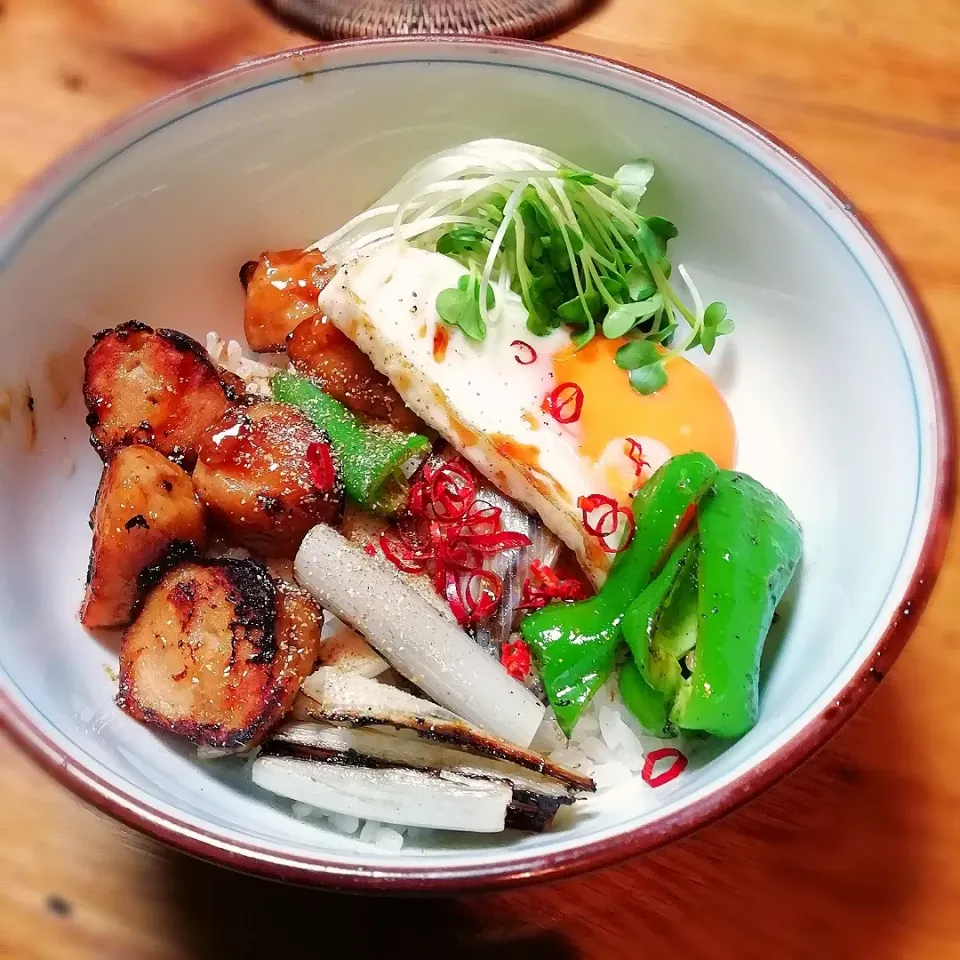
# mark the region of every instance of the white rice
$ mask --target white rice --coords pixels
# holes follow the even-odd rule
[[[247,394],[267,397],[271,395],[269,381],[274,372],[279,369],[287,369],[289,364],[285,353],[275,354],[263,354],[248,356],[238,340],[226,340],[213,330],[207,334],[205,346],[208,354],[214,363],[244,380]]]
[[[637,777],[642,769],[647,752],[665,745],[677,746],[689,755],[689,745],[676,741],[664,741],[646,734],[623,703],[615,675],[598,692],[581,717],[569,741],[563,737],[549,712],[532,746],[557,763],[592,777],[599,793],[613,789]],[[285,353],[248,356],[237,340],[226,340],[211,330],[206,337],[206,349],[213,362],[245,380],[247,394],[270,396],[269,381],[274,371],[289,367]],[[416,842],[433,831],[361,820],[352,816],[329,813],[296,801],[290,809],[298,819],[323,819],[336,831],[391,852],[399,852],[406,840]],[[324,633],[341,626],[335,618],[328,617]]]

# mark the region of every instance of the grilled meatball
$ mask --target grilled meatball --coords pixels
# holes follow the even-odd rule
[[[106,463],[120,447],[135,443],[145,444],[189,467],[195,458],[197,441],[205,429],[222,417],[232,403],[233,391],[222,382],[219,372],[201,346],[190,337],[172,330],[154,330],[143,324],[133,321],[96,334],[94,343],[85,356],[84,398],[89,412],[87,422],[91,429],[91,442]]]
[[[287,353],[296,370],[318,382],[326,392],[351,409],[377,419],[386,421],[399,430],[406,432],[423,432],[425,427],[421,420],[405,406],[400,396],[386,377],[377,371],[368,357],[321,312],[297,325],[287,342]]]
[[[207,539],[205,512],[189,476],[178,466],[150,447],[135,445],[120,449],[103,472],[91,518],[93,537],[86,592],[80,614],[82,623],[88,627],[108,627],[128,624],[137,595],[137,580],[143,570],[155,564],[176,543],[192,545],[198,551],[205,547]]]
[[[265,557],[293,557],[307,531],[318,523],[338,524],[343,512],[344,496],[342,477],[335,455],[330,451],[328,438],[298,408],[264,400],[229,411],[224,418],[207,430],[201,441],[193,479],[199,495],[213,517],[232,539]],[[327,478],[318,475],[318,467],[326,465],[332,470]],[[330,462],[320,465],[316,458],[325,450]]]
[[[289,710],[305,677],[315,668],[323,613],[302,591],[290,584],[277,584],[255,561],[222,559],[180,564],[162,576],[158,584],[146,593],[136,619],[127,629],[121,643],[119,705],[134,718],[185,737],[198,744],[228,749],[256,745]]]
[[[276,352],[283,351],[287,337],[301,321],[317,312],[319,293],[335,272],[335,268],[326,262],[319,251],[304,252],[298,249],[263,253],[251,271],[249,261],[241,270],[241,279],[246,291],[244,315],[244,332],[250,348],[258,352]]]

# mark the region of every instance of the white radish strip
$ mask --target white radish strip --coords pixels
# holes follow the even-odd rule
[[[509,676],[500,664],[479,648],[465,633],[435,610],[423,597],[407,588],[393,573],[374,563],[364,551],[356,548],[332,528],[322,524],[313,528],[303,541],[294,563],[297,580],[322,604],[362,634],[392,666],[439,703],[473,723],[521,746],[529,746],[544,715],[544,706],[521,684]]]
[[[252,766],[252,781],[263,789],[330,812],[381,822],[429,828],[493,834],[502,831],[512,791],[509,785],[490,782],[471,781],[451,774],[440,777],[413,770],[399,769],[375,769],[268,756],[258,758]]]

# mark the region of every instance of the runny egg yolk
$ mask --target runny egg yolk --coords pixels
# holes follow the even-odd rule
[[[682,357],[672,358],[666,366],[669,381],[653,395],[640,395],[630,384],[627,373],[616,367],[614,360],[617,349],[625,342],[597,336],[578,352],[571,346],[560,351],[551,359],[555,383],[574,382],[583,390],[584,400],[580,418],[576,424],[581,454],[590,462],[598,464],[612,442],[628,438],[651,438],[666,446],[671,456],[693,451],[705,452],[722,468],[730,469],[734,463],[736,440],[733,418],[722,396],[706,374]],[[610,490],[620,499],[629,491],[608,472]]]

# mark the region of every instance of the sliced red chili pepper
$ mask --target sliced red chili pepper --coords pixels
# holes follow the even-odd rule
[[[581,510],[584,528],[590,534],[596,538],[605,552],[615,554],[625,549],[632,540],[635,530],[635,521],[631,509],[620,505],[613,498],[600,494],[578,497],[578,506]],[[616,543],[611,543],[610,538],[616,536],[624,522],[626,526],[623,534],[618,537]]]
[[[482,500],[475,500],[468,509],[463,520],[463,526],[469,529],[470,533],[479,535],[498,532],[501,528],[502,519],[502,512],[501,508],[493,506]]]
[[[399,569],[403,572],[418,574],[424,572],[429,555],[422,552],[413,550],[405,544],[399,538],[395,539],[385,532],[380,535],[379,543],[384,556]]]
[[[600,494],[578,497],[577,504],[581,511],[583,524],[586,531],[597,538],[602,539],[614,533],[619,525],[618,514],[621,508],[614,498]]]
[[[649,752],[646,756],[641,775],[643,781],[653,788],[659,787],[677,778],[688,766],[688,759],[682,752],[675,748],[664,747]],[[654,769],[657,763],[667,759],[672,759],[673,763],[662,773],[654,775]]]
[[[458,622],[462,625],[487,618],[501,601],[502,581],[498,575],[483,568],[485,557],[531,545],[525,534],[502,530],[502,510],[477,497],[478,479],[463,458],[430,459],[423,467],[420,478],[411,485],[406,508],[399,516],[395,533],[380,537],[384,555],[401,570],[412,573],[429,573],[438,594],[445,597]]]
[[[474,547],[485,554],[494,554],[509,550],[523,548],[532,544],[531,538],[518,532],[504,531],[505,532],[480,534],[468,533],[463,533],[460,538],[464,542]]]
[[[458,623],[463,626],[470,622],[470,617],[461,593],[460,578],[455,572],[447,570],[444,575],[443,588],[442,593],[445,597]]]
[[[468,571],[475,571],[481,569],[483,565],[483,554],[476,548],[460,540],[444,541],[437,544],[436,551],[437,558],[453,567]]]
[[[627,438],[625,442],[625,451],[628,458],[635,464],[636,470],[636,476],[640,476],[644,468],[649,467],[648,461],[644,459],[642,445],[636,440],[632,438]]]
[[[333,488],[336,478],[335,470],[330,450],[329,444],[320,442],[313,442],[308,445],[306,452],[306,460],[313,484],[319,491],[327,491]]]
[[[367,543],[364,548],[365,552],[372,557],[377,555],[376,547],[371,543]]]
[[[538,357],[536,350],[530,344],[525,341],[517,339],[511,342],[511,347],[516,349],[515,360],[522,365],[528,365],[534,363]]]
[[[608,538],[600,538],[601,545],[605,552],[615,554],[619,553],[626,549],[632,541],[635,531],[636,526],[634,517],[631,509],[625,507],[621,507],[618,512],[618,517],[623,516],[626,526],[623,533],[619,535],[619,540],[615,545],[610,543]],[[620,524],[618,521],[617,532],[620,528]]]
[[[508,674],[518,680],[523,681],[530,672],[531,660],[529,649],[521,638],[515,641],[504,644],[501,650],[501,662]]]
[[[531,564],[531,573],[541,581],[541,586],[536,585],[531,577],[526,578],[523,585],[520,609],[536,610],[555,600],[575,601],[585,599],[590,595],[586,586],[574,577],[562,578],[550,567],[539,560],[534,560]]]
[[[538,610],[546,606],[550,599],[543,590],[532,583],[530,578],[526,578],[523,585],[521,601],[516,608],[519,610],[524,610],[533,611]]]
[[[408,511],[417,517],[422,518],[426,516],[427,502],[427,486],[426,482],[422,480],[418,480],[410,486],[408,493],[407,506]]]
[[[472,622],[484,620],[495,611],[500,602],[502,593],[502,580],[496,573],[486,570],[478,570],[472,573],[467,574],[463,586],[463,598]]]
[[[580,419],[584,401],[584,392],[576,383],[566,382],[559,385],[547,394],[542,405],[542,409],[549,414],[558,422],[562,424],[567,424],[575,422]]]
[[[429,480],[434,515],[441,520],[455,520],[463,517],[476,498],[477,482],[466,467],[454,461],[449,461],[433,473]]]
[[[535,559],[531,564],[531,572],[538,576],[548,590],[555,590],[559,588],[561,584],[561,579],[551,567],[543,562],[539,559]]]

